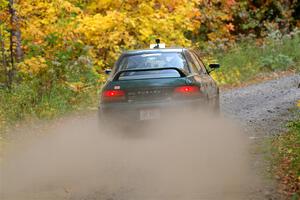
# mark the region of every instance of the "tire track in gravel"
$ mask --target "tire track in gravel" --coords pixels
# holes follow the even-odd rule
[[[299,86],[300,82],[300,74],[297,74],[285,77],[274,80],[228,91],[221,93],[221,108],[224,115],[233,119],[236,120],[243,125],[250,137],[268,137],[282,131],[284,123],[290,119],[291,119],[290,109],[295,106],[295,102],[300,99],[300,90]]]

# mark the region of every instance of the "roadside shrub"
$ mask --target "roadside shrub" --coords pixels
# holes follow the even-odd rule
[[[209,55],[214,56],[215,60],[221,64],[221,69],[214,72],[214,76],[219,84],[223,85],[226,84],[238,84],[250,80],[263,73],[273,72],[292,69],[300,71],[300,32],[296,30],[285,37],[277,33],[271,34],[264,40],[257,40],[250,36],[233,45],[229,50],[213,50]]]
[[[274,71],[279,70],[286,70],[288,69],[295,64],[295,63],[292,58],[286,55],[280,54],[278,55],[271,55],[264,57],[263,56],[260,60],[261,69],[263,70],[266,69]]]
[[[34,90],[30,85],[25,84],[21,84],[16,87],[12,88],[12,90],[1,89],[0,92],[0,101],[1,107],[0,109],[2,113],[5,113],[5,117],[8,122],[17,120],[22,119],[26,116],[24,115],[30,115],[35,105],[38,100],[37,98],[37,94]]]
[[[96,85],[85,86],[77,91],[71,88],[65,84],[59,85],[55,85],[46,93],[40,94],[39,89],[35,84],[34,80],[30,85],[28,82],[26,82],[13,86],[12,90],[0,89],[0,128],[9,125],[13,125],[18,121],[30,118],[51,119],[59,115],[61,115],[71,111],[87,108],[91,108],[96,107],[97,103],[97,98],[96,98],[98,90]]]

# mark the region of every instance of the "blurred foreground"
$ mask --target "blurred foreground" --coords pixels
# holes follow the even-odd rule
[[[14,134],[16,139],[23,134],[32,135],[33,140],[29,135],[25,142],[15,142],[6,153],[1,170],[1,178],[0,187],[1,199],[31,199],[131,199],[210,199],[214,200],[221,199],[247,199],[258,184],[256,176],[249,169],[248,143],[241,131],[230,122],[221,118],[204,113],[198,115],[186,114],[143,125],[134,130],[116,131],[103,131],[103,125],[99,125],[96,115],[92,114],[85,116],[66,119],[57,124],[49,126],[44,135],[37,138],[33,130],[23,130]],[[114,130],[112,126],[109,130]]]

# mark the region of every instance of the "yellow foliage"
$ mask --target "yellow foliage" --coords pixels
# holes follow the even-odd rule
[[[28,0],[19,2],[16,7],[18,14],[22,20],[21,24],[22,38],[38,46],[46,45],[49,40],[49,35],[54,35],[62,39],[58,42],[53,42],[52,47],[47,46],[47,48],[44,52],[43,57],[48,60],[53,60],[56,52],[65,50],[65,46],[64,42],[71,41],[76,41],[84,45],[92,47],[90,54],[97,69],[102,69],[106,67],[112,67],[112,65],[123,50],[143,48],[148,48],[150,43],[153,43],[156,38],[160,38],[162,42],[166,43],[166,47],[179,46],[187,47],[191,46],[192,42],[186,38],[186,33],[191,34],[197,34],[202,21],[212,22],[227,21],[231,19],[231,15],[227,13],[228,9],[224,11],[217,11],[210,7],[210,2],[199,0],[98,0],[83,1],[85,0],[54,0],[50,1],[44,0]],[[216,31],[208,33],[208,38],[213,41],[228,35],[230,30],[234,30],[232,24],[226,26],[219,23],[212,23],[208,26]],[[30,73],[37,73],[41,67],[37,67],[35,63],[44,62],[35,57],[21,63],[21,68]],[[33,66],[29,67],[25,62],[33,62]],[[25,51],[30,48],[24,44]]]
[[[75,31],[76,35],[81,36],[81,40],[86,44],[94,47],[94,54],[97,59],[104,58],[101,67],[112,65],[115,60],[122,50],[127,49],[144,48],[148,48],[150,43],[153,43],[155,38],[159,38],[169,46],[190,46],[191,42],[187,40],[184,34],[187,31],[194,31],[199,25],[199,21],[194,19],[200,15],[195,3],[197,1],[179,0],[174,1],[168,0],[162,0],[158,1],[150,0],[141,1],[137,0],[123,1],[101,0],[92,0],[88,7],[88,12],[78,17],[77,20],[78,25]]]
[[[65,83],[72,91],[76,92],[80,92],[84,90],[85,86],[85,84],[81,82],[71,82],[73,83],[69,82],[65,82]]]
[[[66,0],[39,1],[33,0],[22,1],[16,6],[18,13],[22,19],[22,34],[23,38],[29,39],[35,41],[41,41],[50,33],[54,32],[63,34],[68,35],[72,29],[71,29],[70,23],[67,19],[75,14],[79,16],[82,12],[81,9],[75,6]]]
[[[26,74],[30,74],[34,75],[37,74],[48,67],[46,63],[46,61],[43,57],[39,56],[37,57],[33,57],[25,60],[18,65],[20,71]]]

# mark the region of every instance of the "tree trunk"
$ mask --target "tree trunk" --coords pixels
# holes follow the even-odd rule
[[[22,60],[23,54],[22,48],[21,45],[21,35],[20,28],[19,19],[14,8],[14,0],[10,0],[8,1],[8,5],[10,16],[10,23],[11,27],[10,34],[10,59],[11,67],[8,73],[9,87],[12,83],[16,72],[15,62],[18,63]]]
[[[14,53],[13,48],[14,44],[13,39],[13,32],[11,28],[10,33],[10,65],[11,65],[7,73],[8,75],[8,80],[7,84],[8,88],[12,88],[11,87],[13,80],[13,79],[15,72],[16,68],[15,70],[14,59]]]
[[[5,84],[8,88],[8,68],[5,52],[5,45],[3,37],[2,28],[0,31],[0,39],[1,55],[2,58],[1,63],[2,63],[5,81]],[[0,20],[0,24],[2,23]]]
[[[22,60],[23,54],[21,43],[21,35],[19,19],[14,8],[14,0],[9,0],[9,12],[11,16],[11,24],[13,36],[13,41],[15,44],[15,54],[16,62],[20,62]]]

